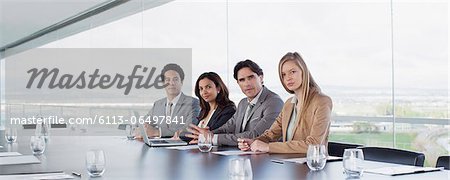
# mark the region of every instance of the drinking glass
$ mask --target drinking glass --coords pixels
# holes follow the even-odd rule
[[[133,140],[135,139],[135,135],[136,127],[134,125],[130,124],[128,125],[126,125],[126,129],[125,129],[128,141],[129,140]]]
[[[228,173],[229,179],[250,180],[253,178],[252,169],[250,159],[239,158],[235,158],[230,160],[229,161]]]
[[[30,143],[30,147],[34,155],[39,155],[43,154],[46,148],[46,142],[44,137],[42,136],[31,136]]]
[[[91,177],[101,177],[105,170],[105,156],[103,151],[101,150],[89,150],[86,154],[86,166],[88,173],[90,176]]]
[[[343,157],[343,161],[344,173],[349,177],[360,178],[358,177],[362,176],[363,170],[364,158],[363,151],[360,149],[345,149],[344,152]]]
[[[210,133],[200,133],[198,139],[198,147],[201,152],[207,152],[211,151],[212,147],[212,134]]]
[[[5,131],[5,138],[8,144],[9,143],[14,143],[17,139],[17,129],[15,128],[10,127],[12,128],[6,128]]]
[[[44,121],[41,123],[36,124],[35,136],[43,136],[46,141],[48,141],[50,135],[49,128],[50,130],[50,125],[49,123],[45,123],[45,121]]]
[[[322,170],[325,166],[327,159],[327,153],[326,149],[324,145],[310,145],[308,146],[307,155],[307,164],[309,168],[313,171],[315,171]]]

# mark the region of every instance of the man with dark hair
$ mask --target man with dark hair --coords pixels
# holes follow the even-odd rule
[[[181,91],[185,75],[183,69],[179,65],[171,63],[173,64],[168,64],[162,69],[161,73],[161,77],[165,85],[166,97],[155,102],[152,108],[148,113],[153,123],[153,118],[156,117],[158,118],[159,122],[155,124],[151,124],[147,128],[147,134],[152,137],[173,137],[176,133],[186,129],[187,125],[191,124],[196,122],[196,118],[199,112],[199,103],[198,99],[188,96],[184,95]],[[172,121],[168,123],[165,118],[161,123],[160,117],[171,117]]]
[[[227,123],[211,132],[208,128],[200,128],[191,124],[189,130],[192,134],[186,136],[193,138],[190,144],[197,143],[198,135],[201,133],[213,133],[213,145],[222,145],[237,146],[238,143],[237,138],[254,138],[260,135],[272,125],[275,119],[279,114],[283,106],[283,102],[279,96],[265,87],[263,84],[263,71],[257,64],[250,60],[246,60],[237,63],[234,69],[234,77],[246,97],[239,102],[237,110],[231,119],[227,121]]]

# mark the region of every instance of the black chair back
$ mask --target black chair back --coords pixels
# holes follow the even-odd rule
[[[376,147],[363,147],[361,148],[363,151],[364,155],[364,159],[367,160],[383,162],[399,164],[423,167],[425,156],[423,153],[421,153],[409,151],[397,149],[388,148]]]
[[[364,145],[357,144],[341,143],[335,142],[328,142],[328,153],[331,157],[332,156],[342,157],[345,149],[346,149],[361,147]]]
[[[440,156],[437,160],[436,167],[444,167],[444,169],[449,170],[450,162],[450,156]]]

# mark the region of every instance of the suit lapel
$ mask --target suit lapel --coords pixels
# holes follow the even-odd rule
[[[207,125],[209,127],[211,127],[211,124],[214,124],[217,119],[216,117],[221,113],[222,109],[218,108],[214,111],[214,112],[210,118],[210,119]]]
[[[239,114],[238,118],[236,122],[236,127],[235,131],[236,133],[241,132],[241,130],[243,119],[244,118],[246,109],[249,103],[248,103],[247,99],[242,99],[244,100],[240,100],[244,102],[242,102],[242,106],[238,107],[238,110]]]
[[[180,98],[178,100],[178,102],[177,102],[175,107],[172,113],[172,114],[176,116],[178,113],[179,115],[179,112],[181,108],[182,105],[184,104],[185,96],[183,93],[181,93]]]
[[[250,121],[251,120],[253,119],[253,115],[256,111],[259,107],[260,108],[267,97],[268,96],[268,92],[264,86],[262,89],[262,90],[261,94],[258,100],[255,105],[250,112],[248,116],[248,121],[246,122],[247,124],[246,123],[246,128],[249,127],[247,126]],[[244,111],[244,115],[245,113],[246,108]],[[242,118],[241,123],[242,125],[242,122],[243,118]],[[248,103],[247,104],[248,106]]]
[[[263,87],[262,90],[262,92],[257,102],[250,113],[248,117],[249,117],[249,120],[252,120],[252,117],[256,110],[261,107],[266,98],[267,98],[268,94],[268,93],[265,87]]]

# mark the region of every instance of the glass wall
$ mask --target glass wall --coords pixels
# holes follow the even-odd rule
[[[93,27],[96,17],[73,25],[44,37],[58,39],[40,48],[192,48],[193,72],[191,82],[195,83],[197,77],[202,73],[208,71],[215,71],[225,80],[231,92],[231,99],[237,103],[244,96],[233,77],[233,67],[240,60],[251,59],[258,63],[265,72],[264,81],[265,86],[277,93],[285,100],[292,95],[284,91],[278,77],[277,67],[279,59],[287,52],[297,51],[302,55],[323,92],[333,98],[333,112],[330,139],[334,141],[356,143],[368,146],[384,146],[423,152],[427,155],[426,165],[434,165],[438,155],[449,155],[448,78],[448,7],[446,1],[372,1],[368,0],[352,1],[345,0],[311,1],[304,0],[292,1],[228,1],[224,0],[208,1],[185,1],[171,2],[145,10],[110,23],[61,39],[58,33],[69,33],[81,27]],[[140,3],[135,3],[137,9]]]
[[[394,30],[394,46],[393,50],[394,54],[394,83],[395,115],[396,119],[395,128],[395,134],[398,148],[409,149],[426,153],[426,162],[430,165],[435,165],[434,161],[440,155],[447,155],[450,151],[449,147],[448,106],[448,70],[448,16],[444,15],[448,13],[448,6],[441,3],[427,3],[423,2],[409,3],[399,2],[392,5],[395,11],[393,28]]]

